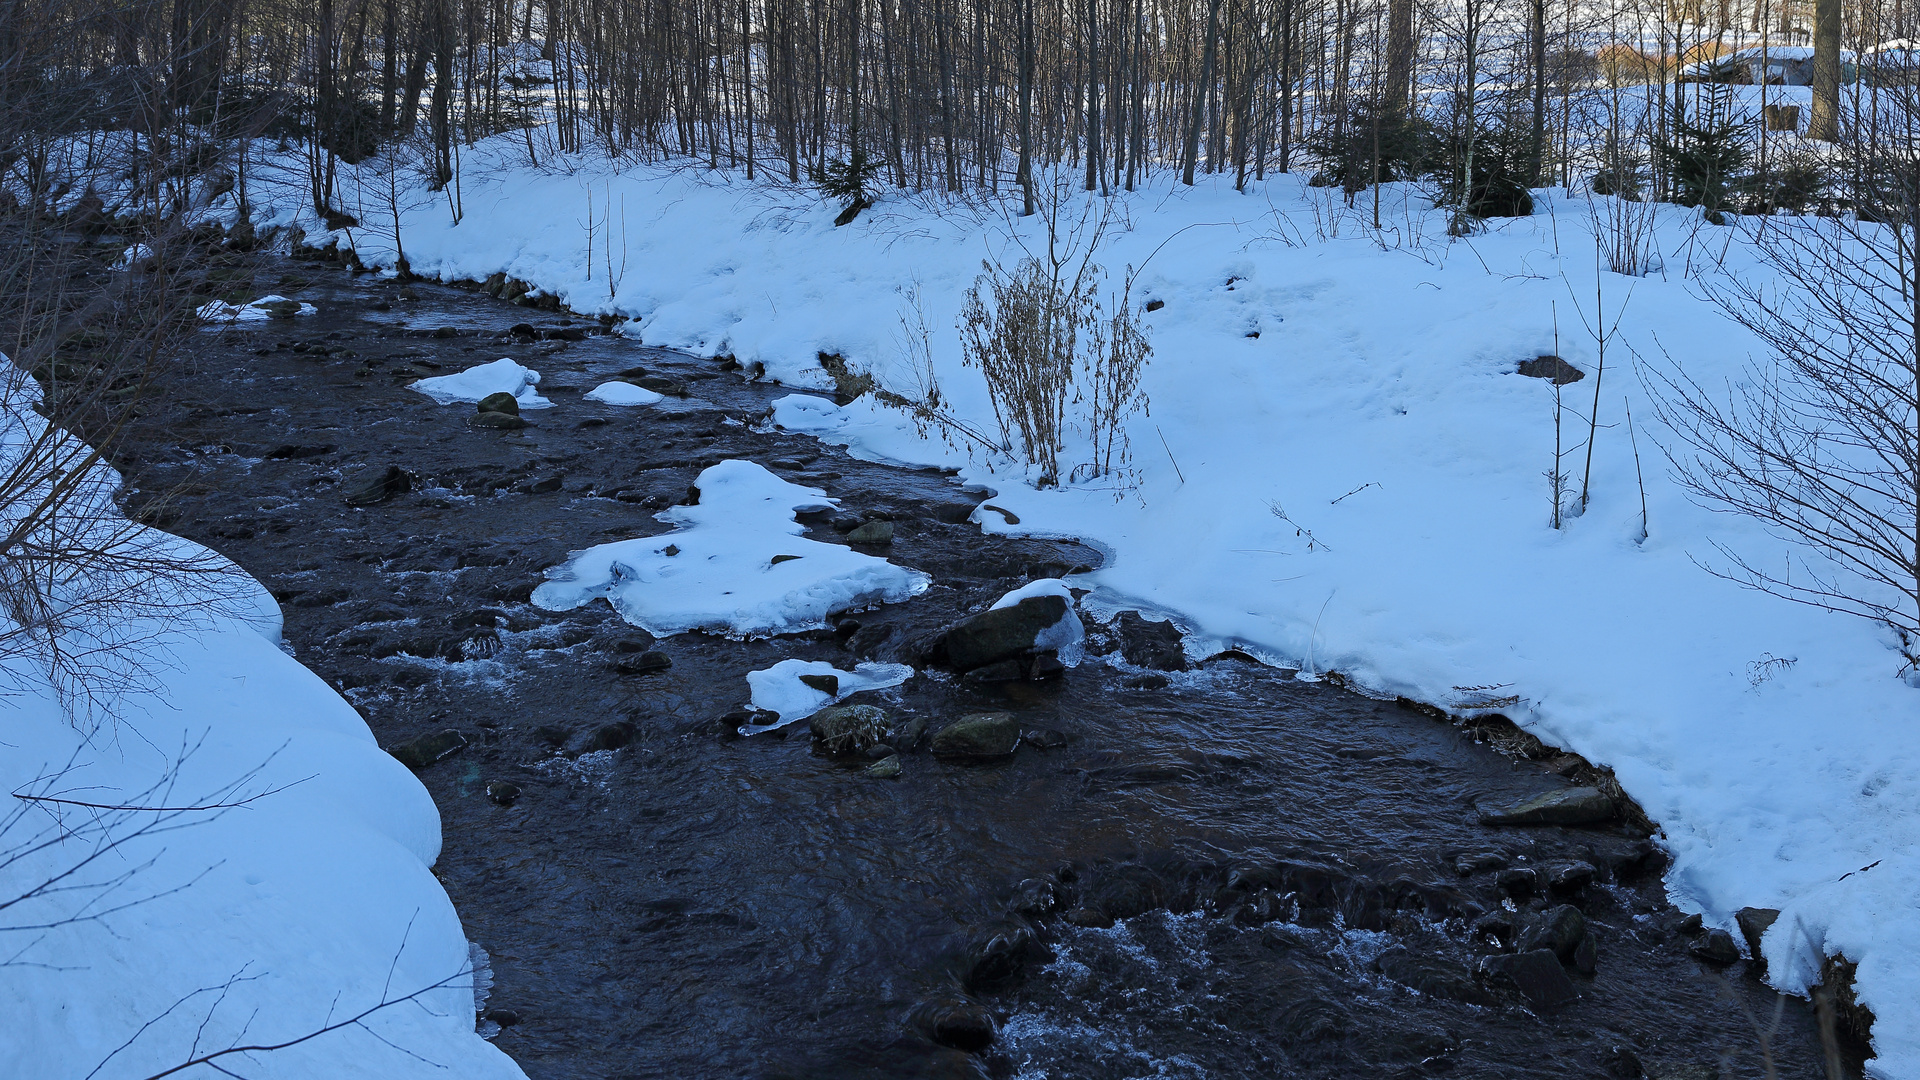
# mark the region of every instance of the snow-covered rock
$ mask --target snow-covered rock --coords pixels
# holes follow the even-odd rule
[[[495,393],[505,393],[515,398],[520,409],[538,409],[550,407],[551,401],[538,395],[534,389],[541,377],[539,372],[525,367],[510,358],[504,357],[454,374],[421,379],[409,384],[409,388],[427,395],[441,405],[459,402],[476,403]]]
[[[698,476],[699,504],[671,508],[655,517],[680,527],[672,533],[604,544],[574,554],[566,565],[548,571],[549,580],[534,590],[533,603],[550,610],[569,610],[603,596],[630,622],[662,636],[690,630],[713,630],[739,635],[762,635],[824,628],[830,615],[884,602],[900,602],[920,593],[931,583],[927,575],[842,546],[808,539],[794,513],[835,505],[823,492],[784,481],[756,463],[733,459],[709,467]]]

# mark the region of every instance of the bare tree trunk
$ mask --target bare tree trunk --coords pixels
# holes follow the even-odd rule
[[[1545,161],[1547,96],[1546,75],[1546,0],[1529,0],[1529,18],[1532,97],[1531,137],[1528,182],[1529,186],[1539,186]]]
[[[1812,80],[1812,106],[1808,129],[1808,138],[1831,142],[1839,139],[1839,116],[1841,67],[1839,54],[1842,16],[1841,0],[1815,0],[1815,19],[1813,37],[1814,56]]]
[[[1221,0],[1209,0],[1207,23],[1200,77],[1194,89],[1191,116],[1188,124],[1184,149],[1182,182],[1189,187],[1193,185],[1199,147],[1199,137],[1212,87]]]
[[[1023,216],[1031,216],[1036,210],[1033,172],[1033,120],[1034,34],[1032,4],[1022,1],[1019,5],[1020,37],[1020,53],[1018,62],[1020,146],[1019,153],[1018,180],[1024,191]]]
[[[1386,81],[1381,109],[1383,115],[1402,116],[1409,106],[1416,46],[1414,22],[1414,0],[1389,0],[1386,69]]]

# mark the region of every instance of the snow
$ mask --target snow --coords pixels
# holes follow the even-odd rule
[[[829,662],[786,659],[767,669],[751,672],[746,677],[751,693],[751,705],[755,708],[779,713],[779,722],[740,730],[743,735],[768,731],[808,717],[828,705],[855,693],[887,688],[904,683],[916,673],[910,665],[886,663],[861,663],[851,672],[838,670]],[[838,694],[832,695],[800,681],[800,675],[833,676],[838,679]]]
[[[206,321],[247,322],[264,321],[275,317],[268,305],[291,303],[290,299],[276,295],[270,295],[242,304],[232,304],[216,300],[203,305],[197,309],[198,317]],[[127,265],[141,258],[147,257],[145,245],[130,249],[123,253],[121,263]],[[317,309],[314,305],[302,302],[298,305],[297,315],[302,316],[317,314]]]
[[[601,384],[585,394],[583,398],[614,406],[639,406],[655,404],[663,400],[663,395],[631,383],[619,381],[614,381]]]
[[[541,377],[539,372],[525,367],[510,358],[502,358],[472,367],[455,374],[421,379],[409,384],[409,388],[427,395],[441,405],[459,402],[477,402],[495,393],[506,393],[514,396],[521,409],[537,409],[549,407],[552,403],[547,399],[540,397],[534,389]]]
[[[221,1059],[231,1074],[291,1080],[399,1080],[444,1076],[522,1080],[518,1067],[475,1033],[470,951],[458,917],[430,869],[442,844],[438,812],[421,782],[379,747],[351,705],[282,650],[279,607],[259,584],[228,563],[228,591],[198,597],[201,617],[191,624],[124,623],[118,629],[135,641],[150,633],[156,680],[121,696],[112,715],[76,719],[25,656],[0,659],[10,689],[0,788],[37,801],[10,799],[0,814],[0,903],[0,935],[0,1074],[24,1077],[143,1078],[223,1046],[290,1041],[391,1000],[413,997],[294,1047]],[[29,408],[32,383],[14,383],[0,404],[0,455],[12,455],[43,423]],[[147,533],[157,545],[218,559],[188,542]],[[99,495],[110,495],[119,478],[96,465]],[[74,802],[135,809],[93,811]],[[35,888],[70,870],[50,891]]]
[[[1064,666],[1076,666],[1083,657],[1084,628],[1074,609],[1075,598],[1065,582],[1056,578],[1038,579],[1008,593],[990,606],[990,611],[1014,606],[1029,597],[1058,596],[1067,602],[1067,609],[1060,620],[1035,638],[1035,648],[1042,650],[1054,649]]]
[[[654,516],[679,527],[675,532],[603,544],[574,554],[566,565],[548,571],[548,580],[534,591],[533,603],[549,610],[570,610],[604,596],[627,621],[659,635],[707,629],[746,637],[824,628],[830,615],[878,604],[904,601],[929,587],[928,575],[846,547],[805,538],[794,512],[830,508],[835,504],[820,491],[782,480],[757,463],[729,459],[707,468],[697,477],[698,505],[673,507]]]
[[[780,402],[773,420],[876,459],[954,467],[1020,522],[983,508],[973,518],[988,533],[1084,538],[1108,555],[1101,570],[1074,579],[1099,602],[1178,613],[1201,647],[1237,645],[1315,673],[1337,671],[1362,691],[1508,715],[1544,740],[1608,766],[1663,830],[1673,900],[1722,927],[1745,905],[1785,911],[1766,943],[1775,985],[1800,991],[1823,953],[1856,960],[1858,997],[1877,1014],[1873,1076],[1920,1076],[1920,791],[1920,703],[1888,635],[1874,625],[1748,591],[1702,568],[1725,565],[1715,545],[1781,566],[1790,548],[1752,522],[1694,505],[1670,476],[1643,371],[1676,362],[1707,386],[1738,378],[1767,348],[1700,295],[1699,282],[1729,272],[1767,277],[1742,232],[1705,223],[1698,211],[1537,191],[1535,215],[1450,239],[1444,215],[1402,184],[1355,202],[1285,174],[1236,192],[1229,176],[1186,187],[1163,180],[1128,196],[1098,257],[1109,269],[1138,268],[1132,300],[1165,303],[1144,317],[1156,352],[1142,382],[1152,409],[1130,419],[1131,475],[1036,490],[1025,467],[949,428],[923,431],[869,394],[844,407],[804,394]],[[588,313],[624,316],[648,344],[736,358],[747,369],[801,390],[833,387],[816,357],[834,352],[896,394],[918,396],[928,370],[907,352],[902,322],[923,311],[947,415],[981,432],[998,431],[979,372],[961,364],[954,320],[983,259],[1041,239],[1038,220],[922,196],[888,196],[842,229],[830,224],[839,207],[748,184],[729,174],[614,166],[580,157],[551,172],[533,171],[503,137],[473,148],[463,223],[426,209],[406,218],[406,250],[417,273],[476,280],[505,271]],[[683,532],[588,551],[541,596],[563,606],[610,594],[643,626],[818,626],[822,605],[796,610],[770,556],[794,548],[781,497],[723,546],[713,526],[676,516]],[[1518,361],[1556,352],[1589,374],[1563,391],[1572,450],[1600,391],[1588,509],[1552,529],[1544,474],[1554,463],[1553,387],[1515,374]],[[628,272],[614,292],[586,275],[575,206],[582,183],[626,203]],[[1647,277],[1601,270],[1595,235],[1613,212],[1649,214]],[[660,546],[704,537],[729,572],[668,577]],[[1734,87],[1736,100],[1807,104],[1806,87]],[[1592,327],[1619,319],[1602,376]],[[355,234],[369,263],[385,258],[372,226]],[[1072,431],[1061,460],[1087,461],[1085,433]],[[1585,450],[1562,462],[1580,488]]]

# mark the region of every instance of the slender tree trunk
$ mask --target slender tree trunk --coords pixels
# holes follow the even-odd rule
[[[1212,87],[1221,0],[1209,0],[1202,64],[1198,84],[1194,90],[1191,116],[1188,124],[1184,149],[1182,183],[1192,187],[1198,157],[1200,131],[1205,118]]]
[[[1815,0],[1813,41],[1812,106],[1808,129],[1809,139],[1833,142],[1839,139],[1839,119],[1841,63],[1839,54],[1842,17],[1841,0]]]
[[[1019,5],[1019,26],[1020,42],[1018,66],[1019,96],[1019,149],[1018,180],[1024,192],[1023,216],[1031,216],[1036,210],[1033,170],[1033,130],[1034,30],[1031,0],[1023,0]]]
[[[1381,109],[1384,115],[1402,116],[1409,107],[1416,47],[1414,16],[1414,0],[1389,0],[1387,16],[1388,25],[1385,85]]]
[[[1532,97],[1531,137],[1528,177],[1529,186],[1540,186],[1545,161],[1547,88],[1546,83],[1546,0],[1529,0],[1529,20]]]

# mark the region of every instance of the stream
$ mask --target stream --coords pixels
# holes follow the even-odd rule
[[[436,872],[494,973],[480,1026],[536,1080],[659,1078],[1640,1077],[1682,1080],[1764,1076],[1763,1047],[1782,1078],[1825,1077],[1816,1023],[1805,1002],[1779,999],[1741,962],[1701,960],[1704,940],[1665,899],[1660,851],[1633,826],[1483,826],[1474,807],[1561,790],[1583,766],[1494,723],[1461,724],[1231,655],[1185,658],[1173,626],[1083,606],[1091,656],[1053,680],[986,683],[927,668],[901,686],[856,697],[933,730],[966,713],[1011,710],[1028,736],[1012,757],[969,764],[910,748],[891,780],[866,773],[867,760],[816,753],[805,725],[739,738],[746,674],[784,660],[889,660],[1023,583],[1097,566],[1100,553],[1077,543],[987,537],[965,519],[980,498],[943,473],[865,462],[763,422],[783,388],[747,380],[718,362],[639,345],[587,319],[500,302],[469,287],[384,282],[324,264],[258,257],[253,287],[317,305],[319,314],[204,330],[191,341],[190,372],[147,414],[123,461],[130,513],[221,551],[265,584],[282,604],[291,651],[357,707],[383,747],[453,731],[465,744],[418,771],[443,815],[445,845]],[[932,575],[928,591],[821,631],[748,641],[693,632],[655,640],[601,603],[553,613],[528,602],[544,571],[591,544],[669,531],[654,514],[684,500],[702,468],[737,457],[828,493],[851,520],[891,520],[890,560]],[[538,370],[553,404],[516,431],[472,426],[473,405],[438,406],[406,384],[505,356]],[[581,394],[622,371],[670,394],[660,406],[618,409]],[[402,469],[407,490],[373,506],[348,507],[341,493],[365,470]],[[844,544],[835,515],[811,515],[809,537]]]

